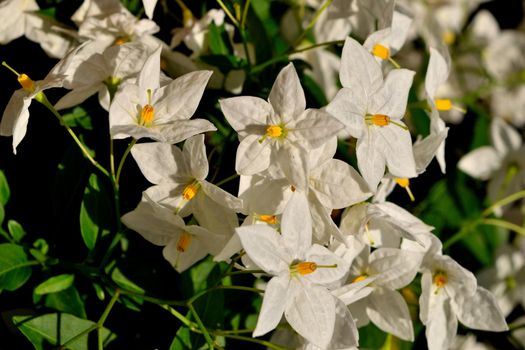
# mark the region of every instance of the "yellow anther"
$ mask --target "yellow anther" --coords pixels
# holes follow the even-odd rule
[[[130,37],[128,36],[119,36],[121,37],[117,37],[114,42],[114,45],[121,45],[131,41]]]
[[[270,125],[266,130],[266,136],[274,138],[280,137],[283,133],[283,129],[281,126],[277,125]]]
[[[154,117],[154,109],[152,105],[148,104],[146,104],[146,105],[142,107],[139,118],[139,125],[144,126],[148,127],[152,125]]]
[[[362,275],[361,275],[355,278],[352,282],[353,283],[361,282],[362,281],[366,279],[367,277],[368,279],[368,275],[364,274]]]
[[[372,54],[377,57],[382,58],[380,59],[387,60],[390,56],[390,52],[388,48],[380,44],[375,44],[372,50]]]
[[[401,187],[405,189],[411,200],[411,201],[415,201],[415,198],[410,188],[410,182],[408,178],[394,178],[395,182]]]
[[[20,84],[25,91],[32,92],[35,90],[35,85],[33,80],[29,78],[26,74],[20,74],[17,79]]]
[[[433,276],[433,283],[439,288],[441,288],[445,286],[448,281],[448,277],[446,273],[443,271],[437,271]]]
[[[193,26],[195,22],[194,17],[191,11],[187,8],[186,8],[182,11],[183,15],[183,26],[187,28]]]
[[[192,239],[192,235],[186,232],[183,232],[180,237],[177,243],[177,248],[176,246],[177,251],[182,252],[182,253],[186,252],[190,244]]]
[[[381,114],[375,114],[367,117],[367,121],[371,124],[378,126],[385,126],[389,124],[390,123],[390,119],[387,115]]]
[[[451,100],[449,99],[436,99],[435,102],[436,107],[438,110],[447,111],[451,109],[452,109],[453,105]]]
[[[456,39],[456,34],[452,31],[448,30],[450,31],[447,31],[443,32],[442,37],[443,42],[448,45],[453,45]]]
[[[259,215],[258,218],[259,221],[262,221],[267,223],[271,225],[273,225],[277,223],[277,217],[274,215]]]
[[[200,188],[200,186],[197,182],[191,183],[193,184],[188,185],[183,189],[182,196],[186,201],[188,201],[195,197]]]
[[[296,271],[301,275],[306,275],[314,272],[317,268],[317,264],[314,262],[302,262],[296,265]]]

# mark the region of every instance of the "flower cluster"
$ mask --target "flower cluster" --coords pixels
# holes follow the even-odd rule
[[[128,150],[143,175],[153,185],[145,190],[136,208],[120,217],[123,224],[151,243],[163,247],[162,255],[179,274],[207,256],[258,277],[265,291],[252,337],[260,337],[276,329],[272,341],[282,346],[306,349],[356,349],[359,345],[359,328],[371,323],[383,331],[405,341],[415,341],[414,325],[408,302],[418,306],[429,350],[446,350],[454,346],[459,321],[468,328],[499,332],[509,330],[505,318],[519,302],[523,305],[525,253],[521,239],[517,246],[503,246],[493,269],[482,273],[479,286],[474,274],[447,255],[435,229],[407,209],[388,199],[398,185],[415,201],[409,182],[425,172],[435,157],[442,173],[446,172],[447,123],[459,123],[465,114],[462,96],[472,96],[490,81],[513,82],[497,86],[488,100],[493,115],[490,124],[491,143],[462,156],[457,168],[475,178],[488,181],[488,200],[496,205],[480,219],[490,224],[489,214],[504,215],[512,206],[505,199],[525,188],[525,152],[519,128],[525,123],[523,109],[525,85],[523,81],[525,35],[512,31],[501,31],[489,13],[481,10],[468,25],[468,44],[485,50],[483,55],[474,57],[470,50],[452,47],[477,1],[445,1],[435,9],[433,2],[397,1],[305,1],[300,20],[293,20],[294,6],[283,17],[282,26],[297,50],[288,56],[295,62],[278,61],[278,73],[269,91],[253,91],[254,80],[247,80],[253,67],[223,70],[210,62],[211,33],[222,31],[223,44],[231,47],[232,56],[250,65],[257,49],[246,42],[242,13],[227,23],[225,9],[212,9],[199,19],[179,0],[184,26],[174,29],[170,45],[153,35],[161,29],[153,20],[157,1],[142,1],[147,19],[138,19],[117,1],[86,0],[70,19],[78,28],[66,28],[33,11],[39,8],[34,1],[5,0],[0,6],[0,19],[9,15],[10,21],[0,24],[0,42],[5,43],[23,35],[39,43],[49,56],[61,59],[43,80],[34,81],[25,74],[16,73],[22,88],[13,93],[0,123],[0,135],[13,137],[13,152],[25,138],[33,99],[47,106],[62,122],[60,111],[79,105],[95,94],[108,116],[107,123],[111,140],[130,139]],[[237,196],[221,188],[209,174],[211,154],[207,155],[210,134],[228,123],[238,140],[233,178],[240,177]],[[221,89],[225,93],[214,102],[220,125],[208,117],[194,118],[207,88]],[[304,73],[317,84],[327,102],[312,109],[303,89]],[[423,58],[409,55],[411,45],[422,38],[425,45],[424,75],[409,68]],[[467,64],[485,71],[483,78],[471,82],[459,66]],[[122,168],[106,170],[85,151],[87,157],[111,178],[117,191]],[[351,140],[355,162],[336,156],[338,146],[344,145]],[[51,88],[69,89],[53,106],[43,92]],[[406,105],[420,95],[423,115],[414,116]],[[422,135],[414,128],[414,119],[424,117],[429,131]],[[308,62],[308,70],[298,73],[298,60]],[[326,47],[342,43],[341,55]],[[523,228],[509,222],[510,229],[522,234]],[[415,79],[423,83],[420,92],[413,88]],[[421,283],[418,296],[409,287]],[[240,36],[243,44],[233,41]]]

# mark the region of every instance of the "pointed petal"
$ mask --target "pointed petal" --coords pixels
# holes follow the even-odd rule
[[[349,271],[349,264],[345,261],[326,248],[318,244],[314,244],[305,254],[305,261],[309,261],[314,262],[318,265],[329,266],[333,266],[328,268],[319,267],[314,272],[303,277],[312,283],[320,285],[331,286],[345,278]]]
[[[407,69],[395,69],[390,72],[381,88],[372,96],[368,110],[368,113],[373,114],[383,114],[388,116],[392,119],[399,120],[404,116],[406,110],[408,95],[413,79],[415,72]]]
[[[263,335],[276,328],[280,321],[284,312],[288,295],[289,276],[286,274],[282,274],[271,279],[268,283],[266,287],[263,300],[256,327],[252,336],[257,337]]]
[[[267,169],[270,164],[271,149],[268,143],[269,141],[266,139],[260,142],[262,136],[251,134],[244,138],[240,143],[237,150],[236,160],[236,164],[235,168],[237,172],[242,175],[252,175]]]
[[[306,191],[308,187],[308,172],[309,168],[307,151],[298,145],[285,145],[278,150],[277,156],[277,160],[280,168],[283,172],[290,183],[301,191]]]
[[[342,301],[336,298],[335,300],[336,314],[333,336],[327,348],[328,349],[345,349],[350,350],[358,345],[359,336],[357,328],[352,315],[348,309]]]
[[[326,107],[326,111],[332,115],[345,125],[345,129],[340,134],[345,137],[350,136],[357,138],[361,138],[365,130],[366,132],[364,118],[367,111],[367,98],[365,90],[359,84],[358,86],[350,88],[343,87]]]
[[[164,143],[156,142],[152,143],[143,143],[134,145],[131,150],[132,155],[141,171],[148,181],[154,184],[169,183],[177,182],[177,178],[189,176],[188,171],[190,169],[185,169],[181,151],[178,147]]]
[[[452,311],[449,300],[445,299],[438,303],[431,314],[429,322],[426,327],[426,336],[429,350],[438,350],[449,349],[456,334],[458,324],[456,315]]]
[[[358,162],[358,166],[362,176],[367,183],[371,191],[375,192],[380,181],[384,176],[386,161],[383,154],[379,150],[376,142],[379,136],[374,132],[368,131],[363,138],[358,139],[356,147],[356,153]]]
[[[439,51],[431,47],[430,50],[430,57],[426,74],[425,81],[425,88],[428,98],[432,100],[435,98],[437,90],[448,78],[450,72],[450,68],[447,62],[439,52]]]
[[[152,19],[157,0],[143,0],[143,4],[146,16],[150,19]]]
[[[274,83],[268,99],[274,110],[285,124],[294,119],[298,116],[305,110],[306,106],[305,96],[295,69],[293,64],[291,62],[279,73]]]
[[[219,100],[220,106],[222,111],[232,128],[236,131],[244,138],[250,129],[256,126],[267,125],[267,117],[274,114],[272,106],[267,102],[261,98],[249,96],[242,96],[240,97],[235,97]]]
[[[295,259],[299,258],[302,259],[307,250],[310,248],[312,239],[312,229],[311,216],[306,197],[303,194],[296,191],[291,197],[282,215],[281,228],[283,245]]]
[[[27,93],[20,89],[14,92],[9,101],[3,114],[0,126],[0,135],[5,136],[13,136],[12,146],[13,144],[13,153],[16,154],[16,149],[18,145],[24,137],[26,133],[29,117],[30,116],[29,109],[32,99],[27,97]]]
[[[457,301],[457,316],[460,322],[470,328],[475,329],[500,332],[505,331],[509,329],[502,313],[499,307],[496,299],[492,293],[482,287],[478,287],[474,296],[460,296]]]
[[[204,143],[204,134],[200,134],[191,137],[185,141],[183,152],[185,157],[189,162],[191,168],[191,172],[192,176],[199,180],[203,180],[207,177],[208,173],[208,162],[206,154],[206,149]]]
[[[204,180],[200,181],[202,189],[208,197],[220,205],[238,212],[242,209],[242,201],[219,187],[208,182]]]
[[[488,180],[491,176],[500,166],[502,161],[501,157],[493,147],[489,146],[482,146],[468,153],[468,154],[461,158],[458,164],[458,168],[469,175],[480,180]]]
[[[344,44],[341,59],[340,79],[342,86],[354,89],[360,86],[364,89],[367,100],[376,91],[380,88],[383,82],[383,75],[380,66],[375,60],[373,56],[360,44],[353,38],[347,37]]]
[[[160,59],[162,48],[160,44],[153,53],[147,58],[141,71],[138,78],[137,82],[140,89],[145,91],[149,89],[152,90],[158,89],[160,85],[159,81],[160,77]]]
[[[378,148],[385,158],[388,169],[389,172],[396,177],[405,178],[411,178],[417,176],[410,132],[396,125],[391,125],[384,127],[379,127],[373,132],[378,135],[375,137],[376,143],[374,147]],[[397,123],[404,125],[401,121]]]
[[[406,341],[414,341],[414,331],[408,307],[405,301],[399,292],[385,288],[378,287],[367,299],[369,303],[367,310],[367,314],[371,321],[382,330]]]
[[[180,234],[170,241],[170,242],[163,250],[163,255],[166,260],[174,267],[177,272],[181,273],[206,256],[208,253],[205,248],[199,240],[199,238],[192,236],[190,244],[184,252],[178,250],[178,246]]]
[[[403,251],[399,249],[391,248],[379,248],[372,253],[369,260],[369,269],[370,273],[380,275],[377,279],[376,284],[389,289],[396,290],[404,287],[410,283],[415,277],[419,269],[423,256],[423,254],[413,252]]]
[[[499,118],[493,118],[491,125],[491,134],[492,142],[497,152],[503,157],[512,151],[519,149],[522,143],[522,139],[520,135],[514,128],[509,125],[503,120]]]
[[[294,136],[298,140],[303,140],[312,148],[316,148],[321,146],[336,136],[338,132],[342,130],[344,126],[340,121],[328,113],[324,111],[316,109],[308,109],[301,115],[300,120],[296,123],[294,127],[289,130],[289,136]]]

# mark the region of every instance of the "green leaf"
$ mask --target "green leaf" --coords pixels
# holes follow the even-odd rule
[[[69,113],[63,115],[63,120],[65,124],[71,127],[75,127],[79,126],[87,130],[92,130],[93,128],[91,118],[88,112],[84,108],[77,106]]]
[[[228,34],[225,29],[224,25],[218,26],[212,21],[208,27],[208,34],[209,38],[208,39],[210,50],[213,54],[220,55],[229,55],[233,53],[233,51]]]
[[[111,274],[112,280],[118,285],[124,289],[134,292],[138,294],[144,294],[146,291],[123,275],[119,268],[114,268]],[[132,310],[136,311],[140,311],[139,306],[143,304],[144,300],[139,296],[130,295],[126,295],[120,299],[125,306]]]
[[[210,55],[203,55],[198,58],[205,63],[216,67],[223,73],[225,74],[232,70],[241,69],[246,64],[246,60],[245,60],[233,55],[221,55],[214,54]]]
[[[70,287],[64,290],[55,293],[51,293],[46,296],[45,303],[46,306],[65,313],[71,314],[84,319],[87,317],[86,314],[84,304],[77,290],[74,286],[70,286]]]
[[[178,329],[178,330],[170,346],[169,350],[191,350],[192,348],[191,337],[191,333],[190,331],[187,327],[183,326]]]
[[[0,224],[1,226],[5,218],[5,209],[3,204],[1,202],[0,205]]]
[[[34,318],[27,316],[14,316],[13,321],[19,329],[38,350],[42,350],[46,349],[49,343],[54,346],[59,346],[65,344],[71,339],[91,328],[95,329],[95,323],[91,321],[78,318],[72,315],[66,314],[54,313],[44,315]],[[66,349],[75,350],[88,350],[88,332],[67,344]],[[107,328],[102,328],[102,338],[106,339],[111,336],[111,332]]]
[[[16,242],[20,242],[21,240],[26,234],[24,230],[20,224],[14,220],[9,220],[7,226],[8,226],[8,230],[11,235]]]
[[[59,292],[68,288],[73,284],[74,280],[74,274],[63,274],[56,276],[52,277],[40,284],[35,288],[35,293],[40,295]]]
[[[98,237],[109,233],[109,225],[111,209],[109,205],[110,200],[109,199],[106,192],[102,191],[103,187],[100,180],[96,174],[91,174],[88,184],[85,189],[84,196],[81,206],[80,215],[80,226],[82,237],[86,246],[91,250],[94,248]]]
[[[5,243],[0,245],[0,290],[5,289],[11,291],[13,291],[19,288],[28,280],[31,275],[32,269],[29,267],[36,264],[36,261],[27,261],[27,256],[22,247],[15,244]]]
[[[10,195],[10,189],[6,178],[4,173],[1,169],[0,172],[0,203],[5,206],[9,199]]]

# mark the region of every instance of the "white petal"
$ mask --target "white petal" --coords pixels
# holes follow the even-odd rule
[[[241,176],[241,185],[246,181],[249,185],[241,192],[239,192],[239,197],[243,202],[243,206],[246,213],[256,213],[269,215],[282,213],[286,204],[292,194],[291,187],[287,179],[282,179],[276,180],[256,175],[250,177],[246,176]],[[251,180],[248,182],[248,177]]]
[[[406,341],[414,341],[414,331],[408,307],[406,302],[399,292],[385,288],[378,287],[367,299],[369,303],[367,310],[367,314],[371,321],[382,330]]]
[[[379,136],[374,132],[367,131],[363,138],[358,139],[356,147],[356,153],[358,162],[358,166],[362,176],[367,183],[371,191],[375,192],[380,181],[384,176],[386,161],[384,155],[379,150],[376,143]]]
[[[359,85],[352,88],[342,88],[333,99],[326,107],[326,111],[328,112],[344,124],[345,128],[341,133],[343,137],[351,136],[357,138],[361,138],[365,129],[364,117],[365,117],[367,110],[367,98],[365,90]]]
[[[380,66],[371,54],[353,38],[347,37],[344,44],[341,59],[340,80],[343,87],[355,89],[359,86],[363,88],[367,97],[371,96],[376,91],[380,88],[383,82],[383,75]]]
[[[238,132],[243,138],[247,133],[251,133],[250,130],[257,126],[266,125],[267,123],[267,117],[274,113],[271,105],[261,98],[248,96],[243,96],[241,97],[235,97],[219,100],[220,106],[222,111],[232,128]]]
[[[13,136],[13,153],[16,154],[16,149],[18,145],[24,137],[26,133],[29,116],[30,116],[29,109],[32,99],[28,97],[26,92],[21,89],[14,91],[4,111],[0,125],[0,135],[5,136]]]
[[[448,132],[448,127],[446,129],[438,133],[429,135],[423,139],[416,142],[413,146],[413,150],[416,166],[416,172],[420,174],[425,171],[428,165],[436,154],[439,163],[444,173],[444,154],[440,156],[437,155],[438,149],[444,142],[447,136]],[[442,161],[439,160],[441,156],[443,156]]]
[[[150,19],[152,19],[157,0],[143,0],[143,4],[146,16]]]
[[[200,134],[191,137],[185,142],[183,151],[186,159],[190,160],[191,174],[198,180],[203,180],[207,177],[208,173],[208,161],[206,155],[206,151],[204,143],[204,134]]]
[[[272,278],[268,283],[266,287],[263,300],[256,327],[252,336],[257,337],[263,335],[276,328],[280,321],[284,312],[288,295],[289,276],[286,273]]]
[[[163,250],[163,255],[166,260],[174,267],[176,271],[180,273],[184,271],[203,258],[208,254],[205,247],[203,246],[198,237],[192,236],[190,243],[187,248],[184,252],[178,250],[178,242],[180,235],[178,235],[173,239],[169,243]]]
[[[302,259],[307,250],[310,248],[312,240],[312,229],[311,216],[306,197],[303,194],[296,191],[291,197],[282,215],[281,229],[284,247],[286,248],[295,259]]]
[[[512,151],[519,149],[522,143],[522,139],[520,135],[514,128],[509,125],[503,120],[499,118],[493,118],[491,125],[491,134],[492,142],[495,148],[499,154],[503,157]]]
[[[378,134],[375,137],[376,143],[374,146],[378,148],[385,158],[389,172],[396,177],[405,178],[411,178],[417,176],[410,132],[396,125],[391,125],[384,127],[377,127],[377,130],[373,130],[373,133]],[[403,124],[401,121],[397,123]]]
[[[392,119],[398,120],[402,118],[405,114],[409,90],[410,90],[415,72],[405,69],[395,69],[390,72],[381,88],[372,96],[368,109],[368,113],[373,114],[383,114],[388,116]]]
[[[308,172],[309,168],[307,151],[297,144],[289,144],[279,148],[277,155],[277,160],[280,168],[290,183],[297,188],[303,191],[306,191],[308,187]]]
[[[488,180],[494,172],[501,166],[501,157],[493,147],[487,146],[483,146],[468,153],[468,154],[461,158],[458,164],[458,168],[469,175],[480,180]]]
[[[180,178],[189,176],[189,169],[185,169],[181,151],[178,147],[159,142],[153,143],[143,143],[134,145],[131,150],[132,155],[143,174],[149,182],[155,184],[179,182]]]
[[[449,349],[450,346],[457,332],[457,320],[456,316],[451,309],[450,303],[448,299],[444,299],[437,303],[431,315],[428,323],[426,326],[426,336],[429,350],[438,350]]]
[[[292,62],[280,71],[274,83],[268,99],[274,110],[285,124],[294,119],[298,116],[305,110],[306,106],[305,96],[295,69]]]
[[[178,120],[189,119],[195,112],[202,97],[205,88],[212,73],[211,71],[204,71],[202,70],[189,73],[177,78],[164,87],[155,92],[156,101],[154,105],[156,117],[161,118],[163,123],[173,120]]]
[[[141,71],[138,78],[138,85],[141,89],[145,91],[149,89],[152,90],[158,89],[160,85],[159,83],[160,75],[160,59],[162,48],[160,44],[153,53],[147,58]]]
[[[412,252],[403,251],[399,249],[391,248],[379,248],[372,253],[369,260],[369,269],[371,273],[380,275],[375,284],[394,290],[402,288],[409,284],[415,277],[419,269],[423,256],[423,254]]]
[[[244,138],[240,143],[237,150],[236,161],[236,166],[235,168],[238,173],[242,175],[252,175],[267,169],[270,164],[271,149],[268,143],[269,141],[266,139],[260,142],[262,136],[251,134]]]
[[[504,317],[499,307],[496,299],[492,293],[482,287],[478,287],[474,296],[467,296],[458,299],[458,308],[457,316],[460,322],[470,328],[482,330],[499,332],[508,330],[508,327]]]
[[[312,171],[309,180],[311,188],[315,190],[318,198],[325,207],[332,209],[337,209],[344,208],[362,201],[366,200],[371,194],[366,183],[356,170],[346,163],[339,160],[333,159],[326,162]]]
[[[293,260],[284,249],[281,237],[273,228],[265,225],[252,225],[237,228],[236,231],[240,238],[244,249],[252,260],[265,271],[273,275],[279,275],[281,272],[289,270],[289,265]]]
[[[336,136],[337,133],[343,129],[344,125],[331,115],[324,111],[316,109],[308,109],[300,116],[300,120],[288,131],[290,132],[289,136],[293,136],[297,138],[297,140],[303,140],[307,142],[311,148],[316,148],[321,146]]]
[[[425,80],[425,88],[428,98],[432,100],[435,98],[438,89],[448,78],[450,70],[449,64],[447,62],[439,52],[439,51],[431,47],[430,50],[430,57],[429,61],[426,75]]]
[[[343,349],[347,350],[358,349],[352,347],[357,347],[359,338],[358,330],[351,313],[342,301],[338,299],[335,299],[336,304],[336,318],[334,328],[333,336],[326,349]]]
[[[242,201],[219,187],[208,182],[204,180],[200,181],[202,189],[208,197],[217,203],[227,208],[234,210],[238,212],[242,209]]]
[[[345,278],[349,271],[349,264],[345,261],[326,248],[318,244],[314,244],[305,254],[305,261],[309,261],[314,262],[318,265],[333,266],[328,268],[319,267],[312,273],[302,277],[315,284],[324,285],[328,287],[331,286]]]
[[[326,347],[330,341],[333,335],[335,323],[335,299],[325,288],[304,282],[299,279],[292,279],[290,284],[289,299],[285,311],[285,317],[294,330],[309,341],[322,348]]]

